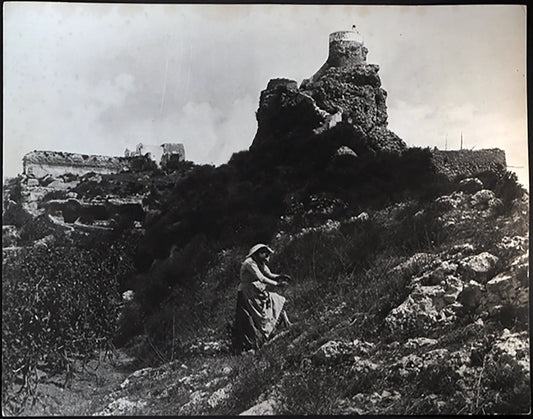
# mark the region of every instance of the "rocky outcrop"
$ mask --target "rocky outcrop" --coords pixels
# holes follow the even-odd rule
[[[476,251],[476,247],[469,243],[455,246],[438,254],[425,256],[423,272],[415,271],[416,275],[411,275],[408,286],[410,292],[407,298],[390,312],[385,320],[385,324],[391,332],[409,333],[413,336],[426,336],[438,326],[451,325],[460,315],[468,313],[481,321],[491,319],[510,325],[517,321],[526,321],[528,306],[528,237],[517,236],[513,237],[504,236],[491,251]],[[468,226],[475,225],[494,216],[494,209],[498,200],[491,190],[479,189],[481,181],[469,180],[458,185],[461,191],[437,198],[434,202],[434,208],[437,212],[434,219],[440,226],[440,230],[454,235],[458,232],[465,232]],[[412,271],[407,268],[422,256],[416,255],[392,270],[389,274]],[[415,224],[419,217],[415,216]]]
[[[277,144],[281,141],[290,141],[290,137],[303,134],[307,135],[320,134],[343,122],[350,125],[367,146],[373,151],[384,150],[399,152],[406,147],[405,143],[387,128],[386,91],[381,88],[381,81],[378,74],[379,66],[366,63],[366,49],[356,34],[350,31],[330,34],[330,47],[328,59],[316,74],[309,79],[303,81],[299,89],[295,81],[284,79],[274,79],[269,82],[267,88],[261,92],[259,108],[257,112],[258,129],[250,150],[258,150],[269,145]]]
[[[299,90],[295,81],[284,79],[274,79],[269,81],[266,89],[261,92],[259,108],[256,114],[258,125],[258,129],[250,149],[254,150],[275,143],[285,136],[300,133],[311,134],[313,129],[320,127],[326,120],[328,113],[317,107],[313,98]]]
[[[356,66],[342,67],[331,66],[323,72],[321,76],[313,80],[302,83],[302,90],[314,98],[318,106],[330,114],[334,114],[338,112],[342,113],[342,120],[348,123],[364,133],[370,147],[375,151],[379,150],[400,151],[406,147],[405,143],[397,136],[387,129],[386,91],[381,88],[381,82],[378,74],[379,66],[362,63]]]

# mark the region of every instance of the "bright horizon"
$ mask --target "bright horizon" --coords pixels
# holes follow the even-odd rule
[[[183,142],[187,159],[200,164],[223,164],[235,153],[249,148],[257,127],[255,116],[260,94],[270,79],[281,77],[301,81],[315,73],[327,58],[329,33],[349,29],[356,24],[368,50],[367,63],[378,64],[382,87],[386,90],[389,128],[411,146],[459,149],[462,132],[464,149],[501,148],[506,152],[507,163],[523,185],[529,188],[527,133],[526,80],[526,6],[519,5],[391,6],[306,5],[177,5],[6,2],[4,6],[4,89],[3,178],[22,173],[22,156],[34,149],[120,156],[140,143]]]

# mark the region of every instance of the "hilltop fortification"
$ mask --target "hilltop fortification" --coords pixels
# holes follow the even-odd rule
[[[257,113],[258,129],[250,150],[259,149],[267,145],[277,143],[298,133],[319,134],[332,128],[341,123],[352,127],[356,136],[371,150],[377,151],[381,150],[400,151],[406,148],[405,143],[395,134],[387,128],[386,91],[381,88],[381,81],[378,75],[379,66],[366,63],[367,49],[364,45],[361,37],[357,31],[339,31],[329,35],[329,53],[326,62],[312,77],[303,81],[299,88],[295,81],[284,79],[274,79],[269,82],[266,89],[261,92],[260,103]]]

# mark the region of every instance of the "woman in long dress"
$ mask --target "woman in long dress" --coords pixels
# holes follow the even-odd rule
[[[240,273],[240,281],[237,298],[236,319],[233,340],[234,351],[238,353],[247,350],[260,348],[270,337],[280,319],[284,321],[287,326],[291,324],[284,309],[286,298],[279,294],[267,290],[267,285],[278,287],[286,285],[285,281],[291,278],[287,275],[273,274],[267,266],[270,256],[274,251],[264,244],[257,244],[251,248],[241,266]]]

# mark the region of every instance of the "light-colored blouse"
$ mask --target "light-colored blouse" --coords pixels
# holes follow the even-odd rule
[[[240,282],[238,290],[241,291],[252,286],[263,292],[266,288],[266,282],[276,277],[269,269],[266,264],[260,268],[256,261],[251,257],[247,257],[241,266],[240,273]]]

